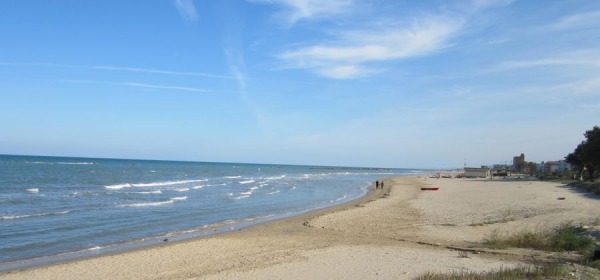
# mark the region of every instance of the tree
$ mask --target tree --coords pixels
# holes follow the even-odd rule
[[[582,141],[575,149],[573,153],[571,153],[564,158],[569,163],[577,167],[581,171],[580,175],[581,177],[586,170],[590,179],[595,179],[595,170],[600,170],[600,127],[594,126],[593,130],[589,130],[584,133],[586,140]]]

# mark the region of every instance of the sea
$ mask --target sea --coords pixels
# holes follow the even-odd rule
[[[424,174],[428,170],[412,169],[370,168],[260,164],[194,162],[84,158],[0,155],[0,271],[45,264],[110,253],[185,239],[206,236],[292,216],[350,201],[365,195],[375,180],[387,177]]]

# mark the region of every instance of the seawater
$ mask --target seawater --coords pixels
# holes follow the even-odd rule
[[[20,156],[0,155],[0,270],[16,268],[19,263],[45,263],[74,256],[79,257],[124,248],[149,245],[165,241],[205,235],[299,214],[349,201],[364,196],[373,181],[385,177],[424,173],[426,170],[361,168],[256,164],[187,162],[109,159]]]

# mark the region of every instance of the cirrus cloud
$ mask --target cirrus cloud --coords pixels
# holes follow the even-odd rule
[[[432,16],[424,19],[415,20],[407,26],[399,23],[388,25],[384,27],[377,26],[358,30],[349,30],[340,33],[333,42],[323,43],[303,47],[283,52],[278,57],[284,61],[288,68],[300,68],[312,70],[318,74],[331,78],[344,79],[353,78],[376,72],[368,69],[375,63],[421,56],[436,52],[450,46],[450,39],[459,32],[463,24],[463,20],[453,18]]]
[[[353,4],[353,0],[329,0],[325,1],[315,0],[249,0],[250,2],[270,4],[276,4],[285,6],[286,10],[276,15],[277,16],[282,18],[290,24],[294,24],[298,21],[306,19],[312,19],[325,18],[349,12]]]
[[[175,7],[181,16],[184,20],[190,22],[194,22],[198,20],[198,16],[196,8],[194,4],[193,0],[174,0],[173,3]]]

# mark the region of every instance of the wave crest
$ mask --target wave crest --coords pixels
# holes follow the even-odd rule
[[[32,214],[20,215],[16,215],[8,216],[10,215],[0,217],[0,220],[10,220],[27,218],[40,217],[45,216],[58,215],[62,215],[70,213],[72,211],[66,210],[68,211],[52,212],[44,213]]]

